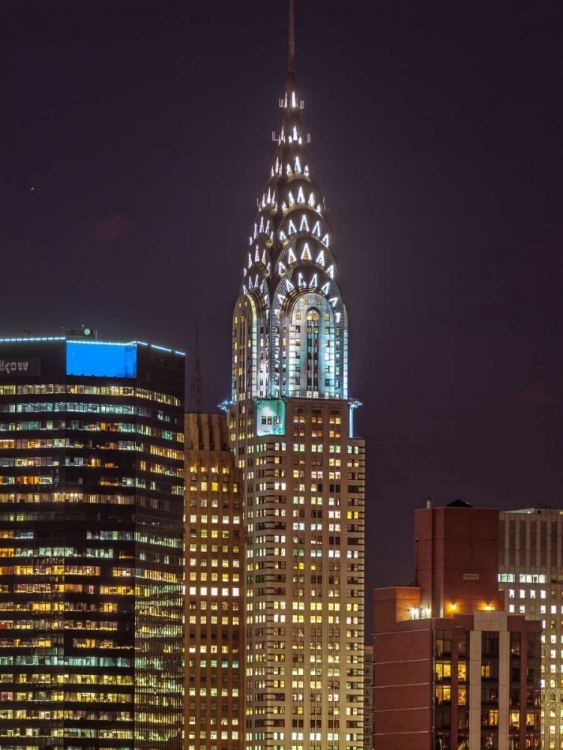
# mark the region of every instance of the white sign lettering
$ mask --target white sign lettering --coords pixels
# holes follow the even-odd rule
[[[0,360],[0,372],[10,373],[17,372],[27,372],[29,367],[29,361],[12,361]]]
[[[40,374],[40,370],[39,359],[33,358],[25,360],[5,359],[0,359],[0,377],[4,377],[14,375],[19,376],[26,375],[36,375]]]

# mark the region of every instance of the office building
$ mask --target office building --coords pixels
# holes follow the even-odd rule
[[[243,669],[243,563],[241,471],[236,467],[234,457],[228,446],[228,432],[225,416],[191,413],[185,417],[186,504],[185,561],[186,586],[185,607],[185,750],[239,750],[243,745],[244,734]]]
[[[364,648],[364,750],[373,750],[373,657],[373,645],[366,645]]]
[[[289,66],[282,102],[282,121],[269,178],[262,189],[243,260],[242,281],[233,316],[232,395],[228,406],[229,441],[244,480],[245,588],[245,745],[248,750],[363,750],[364,548],[364,442],[354,434],[353,415],[357,403],[348,392],[348,319],[340,290],[332,236],[323,198],[313,176],[300,114],[303,106],[296,87],[293,15],[290,11]]]
[[[182,570],[184,357],[179,353],[138,342],[122,343],[55,337],[0,340],[0,659],[1,671],[0,744],[3,750],[39,750],[59,748],[70,750],[179,750],[182,746]]]
[[[504,592],[507,611],[511,614],[525,615],[529,619],[540,621],[542,626],[542,746],[543,750],[561,750],[563,746],[563,548],[562,526],[563,511],[555,508],[537,507],[518,511],[502,512],[500,516],[500,537],[499,586]]]
[[[445,507],[423,509],[415,512],[415,585],[374,590],[374,747],[379,750],[480,750],[487,748],[498,750],[540,750],[540,688],[541,624],[505,611],[502,593],[498,588],[499,516],[498,510],[474,508],[459,500]]]

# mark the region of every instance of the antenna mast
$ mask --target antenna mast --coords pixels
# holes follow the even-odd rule
[[[288,71],[291,75],[295,73],[295,23],[294,0],[289,0],[289,26],[288,49]]]
[[[199,320],[195,320],[195,337],[193,365],[190,387],[189,413],[201,413],[202,388],[201,379],[201,370],[199,352]]]

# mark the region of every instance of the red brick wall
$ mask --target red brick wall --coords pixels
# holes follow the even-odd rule
[[[455,613],[470,613],[476,609],[482,609],[485,603],[499,610],[502,605],[498,589],[498,554],[499,536],[498,509],[440,507],[415,511],[416,567],[416,580],[421,589],[421,602],[432,606],[432,616],[452,615],[455,611],[449,607],[452,602],[456,604]]]
[[[393,630],[375,633],[374,641],[374,746],[379,750],[430,750],[432,692],[432,641],[431,620],[395,623]],[[383,602],[374,602],[374,621],[378,623],[378,606]],[[393,606],[388,600],[382,603],[389,609]],[[397,601],[404,601],[400,596]]]

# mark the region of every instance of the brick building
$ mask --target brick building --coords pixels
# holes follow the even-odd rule
[[[415,512],[415,582],[410,586],[374,590],[374,747],[378,750],[467,750],[521,750],[540,747],[540,623],[506,613],[502,593],[498,591],[499,511],[489,509],[476,509],[459,500],[445,507],[424,509]]]

